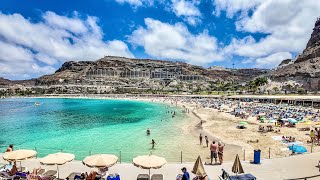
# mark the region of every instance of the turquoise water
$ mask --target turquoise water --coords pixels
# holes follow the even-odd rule
[[[36,149],[39,157],[59,151],[74,153],[76,155],[76,159],[81,160],[89,154],[106,153],[114,154],[120,157],[122,162],[130,162],[134,156],[151,153],[151,147],[150,143],[152,138],[157,142],[156,149],[152,154],[158,154],[166,157],[168,161],[179,161],[180,150],[184,146],[176,142],[181,142],[191,138],[182,128],[183,124],[186,123],[185,116],[179,108],[160,103],[145,102],[122,100],[78,99],[49,98],[12,98],[0,100],[0,144],[4,146],[10,144],[14,144],[17,149],[23,148]],[[173,118],[167,111],[176,111],[177,116]],[[148,127],[151,131],[151,135],[147,137],[145,132]],[[41,103],[39,106],[35,106],[35,102]],[[0,150],[3,151],[5,147]]]

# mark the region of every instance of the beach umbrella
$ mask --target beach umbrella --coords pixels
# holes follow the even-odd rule
[[[139,156],[133,159],[133,164],[138,167],[144,169],[148,169],[149,171],[149,176],[150,174],[150,169],[158,169],[160,168],[168,162],[164,158],[153,155],[145,155],[143,156]]]
[[[245,121],[241,121],[239,124],[243,125],[247,125],[249,123]]]
[[[291,123],[297,123],[298,121],[297,120],[292,118],[288,118],[288,121]]]
[[[88,156],[82,161],[84,165],[88,166],[89,167],[102,168],[106,167],[110,167],[116,164],[118,160],[118,157],[114,155],[104,154],[96,154],[98,155],[94,155]]]
[[[307,152],[307,149],[304,147],[300,145],[293,145],[289,147],[289,150],[293,151],[292,152],[301,154]]]
[[[274,123],[278,121],[275,120],[269,120],[268,123]]]
[[[244,173],[244,171],[239,158],[238,154],[237,153],[236,158],[232,167],[232,172],[237,174],[237,176],[239,172],[239,174]]]
[[[195,174],[197,176],[205,176],[206,174],[202,161],[199,155],[193,167],[193,170],[191,172]]]
[[[40,163],[44,165],[56,165],[57,167],[58,177],[59,179],[59,170],[58,166],[61,165],[62,165],[73,160],[74,160],[75,156],[74,154],[58,152],[59,153],[50,154],[45,157],[41,159],[40,158]]]
[[[24,160],[35,157],[37,153],[36,151],[32,150],[28,150],[20,149],[22,150],[17,150],[9,152],[4,153],[3,158],[4,160],[9,161],[20,161],[20,162],[21,172],[22,170],[21,161]]]

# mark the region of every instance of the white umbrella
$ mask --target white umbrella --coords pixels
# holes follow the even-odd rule
[[[75,157],[75,155],[73,154],[67,153],[63,153],[59,152],[59,153],[50,154],[40,160],[40,163],[44,165],[57,165],[58,177],[59,179],[59,170],[58,165],[62,165],[73,160]]]
[[[32,150],[28,150],[20,149],[22,150],[17,150],[9,152],[4,153],[3,158],[4,160],[9,161],[20,161],[20,162],[21,172],[22,170],[21,161],[24,160],[35,157],[37,153],[36,151]]]
[[[150,174],[150,169],[158,169],[160,168],[168,162],[164,158],[153,155],[145,155],[143,156],[139,156],[133,159],[133,164],[138,167],[144,169],[149,169],[149,176]]]
[[[110,167],[116,164],[118,160],[118,157],[114,155],[104,154],[96,154],[98,155],[94,155],[88,156],[82,161],[84,165],[85,165],[89,167],[94,167],[99,168]]]

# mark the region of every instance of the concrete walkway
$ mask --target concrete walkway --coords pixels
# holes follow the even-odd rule
[[[243,168],[246,173],[250,173],[257,177],[257,179],[262,180],[275,180],[290,179],[320,175],[319,168],[316,167],[320,159],[320,153],[312,153],[314,154],[298,155],[294,156],[275,159],[270,159],[262,160],[260,165],[255,165],[248,162],[242,162]],[[109,173],[119,173],[122,180],[135,180],[138,174],[148,174],[148,170],[140,169],[136,167],[129,163],[125,163],[121,164],[117,164],[109,169]],[[193,165],[192,163],[182,164],[173,164],[169,163],[162,168],[161,169],[151,170],[151,174],[154,173],[164,174],[164,180],[174,180],[177,174],[182,172],[179,170],[184,167],[192,174],[191,172]],[[79,161],[74,161],[59,167],[60,171],[60,178],[64,178],[68,176],[71,172],[89,172],[93,170],[85,166]],[[210,165],[206,165],[205,168],[211,180],[218,179],[218,175],[220,175],[222,171],[221,170],[222,168],[231,173],[231,169],[234,162],[228,162],[222,165],[216,165],[212,166]],[[57,168],[54,166],[41,166],[38,159],[30,159],[22,162],[22,166],[26,167],[30,172],[34,168],[42,167],[48,170],[54,170]],[[5,162],[1,157],[0,163],[4,164]],[[313,178],[314,179],[320,179],[320,176]]]

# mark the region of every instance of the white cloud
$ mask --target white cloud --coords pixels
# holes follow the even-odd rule
[[[117,0],[115,1],[121,4],[123,4],[127,3],[134,7],[137,7],[145,5],[146,6],[150,6],[154,4],[154,0]]]
[[[258,1],[252,1],[252,4],[241,4],[246,1],[226,1],[224,5],[222,1],[214,1],[216,2],[220,2],[219,11],[227,11],[227,15],[231,17],[235,15],[238,12],[247,12],[250,10],[254,11],[251,16],[246,15],[239,18],[236,22],[237,31],[248,32],[252,34],[259,33],[265,34],[265,37],[260,39],[254,39],[252,35],[250,35],[242,39],[233,38],[230,44],[224,48],[226,54],[236,55],[251,58],[256,58],[257,66],[266,65],[260,62],[266,60],[272,61],[269,59],[265,59],[265,57],[269,57],[275,59],[276,57],[281,58],[280,54],[286,53],[287,58],[289,53],[294,54],[300,53],[304,49],[312,31],[316,18],[320,15],[314,12],[320,12],[320,3],[316,0],[307,0],[303,1],[297,0],[283,0],[279,1],[271,0],[266,0],[262,2]],[[276,63],[271,64],[276,66]],[[280,62],[282,59],[277,61]]]
[[[195,1],[177,0],[172,0],[172,9],[176,16],[180,17],[184,17],[184,20],[188,22],[189,24],[194,26],[195,25],[201,22],[201,13],[197,6],[198,4],[199,6],[200,1]]]
[[[144,47],[146,53],[154,57],[161,58],[165,58],[175,60],[183,60],[189,63],[200,65],[206,65],[212,62],[217,61],[221,61],[223,58],[217,45],[217,41],[215,37],[210,36],[207,31],[205,31],[199,34],[194,34],[190,33],[185,25],[181,23],[172,24],[164,23],[160,21],[149,18],[146,18],[145,20],[146,28],[140,27],[136,30],[129,36],[129,40],[133,45],[140,46]]]
[[[282,61],[283,60],[287,59],[291,59],[292,57],[291,53],[287,52],[278,52],[265,57],[257,58],[256,61],[256,67],[263,68],[272,68],[279,65]]]
[[[2,65],[0,76],[14,78],[18,78],[27,74],[31,76],[46,74],[52,72],[54,65],[59,65],[65,61],[74,60],[95,60],[107,55],[116,55],[120,56],[133,57],[127,46],[124,42],[118,40],[104,41],[102,29],[97,25],[97,18],[89,16],[85,19],[80,19],[75,11],[73,17],[62,16],[58,15],[53,12],[47,12],[42,15],[43,20],[39,22],[34,22],[25,18],[19,14],[14,14],[10,15],[0,13],[0,41],[1,51],[0,61]],[[39,73],[34,72],[39,71]]]
[[[232,18],[235,14],[239,12],[244,15],[248,13],[249,10],[254,8],[266,0],[213,0],[213,3],[215,7],[215,9],[213,13],[214,15],[219,16],[221,15],[221,11],[226,11],[226,14],[228,18]]]

